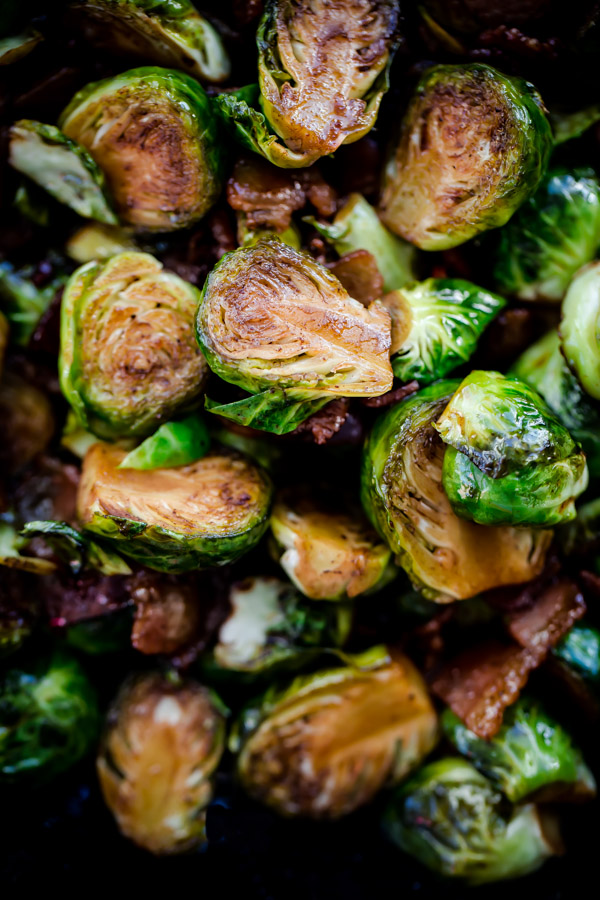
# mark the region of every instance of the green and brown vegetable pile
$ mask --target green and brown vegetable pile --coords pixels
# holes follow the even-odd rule
[[[210,845],[211,808],[220,779],[284,817],[335,820],[371,803],[381,811],[381,838],[397,846],[399,873],[407,853],[437,874],[475,884],[523,876],[564,850],[560,823],[574,803],[594,802],[600,693],[600,264],[600,96],[597,89],[600,7],[574,0],[568,13],[553,1],[276,0],[193,4],[190,0],[68,0],[48,6],[34,1],[0,7],[0,350],[2,355],[0,477],[0,785],[5,796],[26,796],[93,756],[103,797],[123,836],[154,854],[177,854]]]

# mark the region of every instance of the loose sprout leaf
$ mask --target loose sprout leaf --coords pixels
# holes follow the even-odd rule
[[[418,84],[402,124],[399,140],[389,159],[384,172],[380,210],[384,224],[395,233],[425,250],[443,250],[459,245],[483,231],[504,225],[515,211],[535,190],[545,170],[552,147],[551,130],[539,96],[531,85],[521,79],[509,77],[486,65],[475,63],[464,65],[436,65],[426,70]]]
[[[556,145],[560,145],[568,141],[578,138],[591,127],[600,121],[600,104],[593,104],[579,110],[568,112],[550,109],[550,120],[554,136],[554,141]]]
[[[106,575],[131,575],[131,569],[123,559],[112,551],[104,547],[65,523],[53,521],[33,521],[26,524],[20,533],[27,541],[37,537],[42,537],[53,549],[60,558],[69,565],[72,571],[76,574],[85,569],[91,569]]]
[[[9,160],[13,168],[26,175],[47,191],[52,197],[68,206],[81,216],[109,224],[116,224],[118,220],[111,207],[103,173],[87,150],[66,136],[57,127],[30,120],[20,120],[10,128]]]
[[[52,561],[36,557],[23,556],[20,552],[27,543],[19,535],[12,523],[0,520],[0,567],[10,568],[38,575],[47,575],[55,571],[56,567]]]
[[[66,254],[78,264],[82,264],[96,260],[105,260],[120,253],[139,249],[130,232],[118,227],[89,223],[76,231],[69,239],[65,247]]]
[[[192,415],[181,420],[163,424],[156,432],[127,454],[118,467],[142,470],[148,470],[186,465],[199,459],[208,452],[210,441],[208,430],[203,420],[196,415]]]
[[[444,377],[457,367],[470,359],[485,328],[505,305],[506,301],[501,297],[462,279],[430,279],[422,282],[410,284],[385,296],[382,301],[390,313],[392,321],[391,361],[394,374],[404,382],[416,380],[423,385]]]
[[[24,58],[32,52],[38,44],[44,40],[43,36],[37,31],[29,31],[18,35],[0,38],[0,66],[7,66],[19,61]]]
[[[416,276],[416,249],[390,232],[382,223],[373,207],[360,194],[354,193],[349,196],[343,207],[339,210],[331,224],[320,222],[313,217],[307,217],[303,220],[312,225],[335,249],[340,256],[361,249],[367,250],[374,256],[379,270],[384,280],[384,292],[394,291],[415,280]]]
[[[495,283],[500,291],[528,301],[561,301],[573,277],[580,267],[593,260],[600,246],[600,182],[592,169],[558,169],[551,170],[544,178],[533,196],[527,200],[507,225],[501,230],[494,268]]]
[[[37,287],[32,278],[35,268],[28,266],[16,270],[9,262],[1,262],[0,267],[0,305],[11,325],[11,340],[22,346],[27,345],[41,318],[48,308],[58,290],[60,290],[67,280],[67,275],[59,273],[43,287]]]
[[[191,0],[90,0],[70,0],[71,18],[83,28],[86,40],[104,49],[130,57],[134,56],[160,65],[184,69],[201,80],[219,82],[228,78],[231,66],[218,31],[197,11]]]
[[[581,623],[573,626],[553,650],[555,657],[560,660],[585,682],[589,683],[597,688],[600,683],[600,631],[591,625]]]
[[[572,281],[562,305],[562,317],[559,330],[562,350],[568,364],[587,393],[596,400],[600,400],[600,343],[599,339],[600,303],[600,262],[594,262],[583,268]]]
[[[298,425],[320,409],[329,401],[328,397],[317,399],[294,399],[294,392],[273,388],[227,404],[222,404],[205,397],[205,409],[209,412],[227,418],[240,424],[276,434],[285,434],[295,430]]]

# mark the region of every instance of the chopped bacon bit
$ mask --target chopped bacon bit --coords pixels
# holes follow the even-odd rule
[[[233,0],[233,13],[238,22],[242,25],[247,25],[255,19],[262,13],[264,4],[263,0]]]
[[[232,175],[227,184],[227,201],[233,209],[246,213],[249,230],[265,227],[283,231],[290,226],[292,213],[306,205],[306,193],[299,179],[294,173],[274,167],[264,160],[256,159],[240,159],[235,165]]]
[[[586,570],[582,570],[579,575],[579,578],[585,590],[595,597],[600,597],[600,576],[596,575],[596,574]]]
[[[78,578],[59,572],[43,581],[43,600],[49,620],[55,622],[60,620],[65,624],[70,624],[106,614],[129,605],[131,601],[124,576],[104,576],[94,572],[85,573]]]
[[[319,170],[320,169],[313,167],[299,171],[297,176],[305,192],[307,200],[313,205],[319,216],[327,218],[333,216],[337,209],[337,193],[324,179]]]
[[[132,577],[130,584],[132,601],[136,604],[135,616],[131,639],[134,648],[144,654],[161,654],[170,655],[193,642],[197,638],[201,623],[201,617],[197,585],[194,581],[163,575],[143,572]]]
[[[349,400],[345,398],[339,398],[330,402],[299,425],[291,434],[295,436],[304,434],[311,437],[316,444],[323,445],[339,431],[345,422],[349,409]]]
[[[469,649],[447,664],[432,685],[433,692],[448,705],[470,730],[485,740],[493,737],[501,727],[504,710],[516,701],[530,674],[541,662],[545,654],[514,645],[503,645],[495,641],[489,641],[482,645]]]
[[[383,295],[383,278],[377,266],[375,258],[368,250],[357,250],[343,256],[335,262],[328,264],[328,267],[339,280],[350,296],[357,300],[367,307]]]
[[[586,610],[586,604],[575,583],[562,579],[549,586],[535,598],[534,604],[529,608],[514,611],[508,618],[507,625],[510,634],[521,646],[537,653],[545,653],[557,644],[560,640],[584,614]]]
[[[391,406],[396,404],[420,389],[417,381],[412,381],[377,397],[363,399],[362,404],[370,408],[378,408]]]

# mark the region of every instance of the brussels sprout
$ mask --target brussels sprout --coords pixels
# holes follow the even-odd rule
[[[514,803],[532,795],[539,801],[576,799],[595,795],[595,781],[580,752],[562,726],[546,713],[537,701],[530,698],[522,697],[506,711],[500,731],[490,740],[483,740],[469,730],[450,709],[446,709],[441,718],[442,732],[459,752],[465,757]]]
[[[302,238],[299,230],[293,222],[283,231],[278,232],[274,229],[263,227],[251,229],[248,225],[248,218],[245,212],[240,211],[236,211],[237,227],[237,238],[239,246],[249,246],[255,243],[264,237],[271,235],[276,235],[281,241],[295,250],[300,251],[302,247]]]
[[[0,266],[0,304],[10,324],[11,340],[18,345],[27,346],[39,322],[59,290],[64,286],[68,276],[58,269],[43,287],[38,287],[34,279],[36,267],[27,265],[17,269],[7,262],[2,262]],[[52,256],[50,262],[59,262]]]
[[[196,415],[191,415],[182,420],[166,423],[158,428],[158,430],[135,449],[129,452],[118,468],[149,470],[159,468],[170,468],[190,464],[203,457],[209,450],[210,438],[206,424]]]
[[[66,563],[74,574],[78,574],[85,569],[92,569],[106,575],[126,575],[131,574],[131,569],[124,560],[112,551],[93,541],[86,535],[82,534],[67,524],[54,521],[29,521],[20,533],[28,542],[34,538],[41,538],[52,547],[56,555]]]
[[[360,193],[352,193],[337,213],[332,224],[321,223],[312,217],[303,219],[314,227],[332,245],[340,256],[361,249],[369,251],[374,257],[384,281],[384,290],[388,292],[401,288],[416,278],[416,250],[412,245],[401,240],[386,229],[373,208]]]
[[[60,117],[59,126],[68,137],[82,145],[104,172],[121,222],[146,231],[169,231],[189,226],[202,217],[217,199],[222,185],[223,149],[218,140],[217,124],[208,96],[194,79],[182,73],[161,68],[143,67],[88,85],[77,93]]]
[[[368,309],[349,296],[336,277],[306,254],[297,252],[274,237],[266,237],[255,244],[225,255],[207,278],[197,316],[197,338],[211,369],[223,379],[252,392],[252,397],[224,406],[207,403],[207,409],[246,425],[277,433],[287,433],[332,398],[341,396],[360,397],[376,396],[391,389],[393,378],[389,357],[391,323],[389,313],[379,304],[374,302]]]
[[[84,460],[77,501],[78,513],[84,529],[109,542],[120,553],[157,571],[180,572],[232,562],[254,546],[267,528],[271,494],[271,484],[266,474],[240,455],[227,452],[213,452],[191,465],[148,472],[118,468],[126,453],[115,446],[98,443],[91,447]]]
[[[52,561],[34,556],[22,555],[20,551],[25,547],[27,541],[18,535],[10,514],[0,518],[0,566],[6,568],[38,575],[46,575],[51,573],[57,568]],[[2,578],[6,577],[4,572]]]
[[[204,359],[194,340],[193,323],[198,297],[196,289],[173,273],[165,272],[160,262],[148,254],[131,252],[113,257],[105,263],[91,262],[76,270],[67,285],[62,302],[59,370],[62,390],[82,425],[99,436],[107,439],[147,435],[182,406],[190,405],[199,396],[207,370]]]
[[[561,851],[556,818],[546,810],[540,811],[533,803],[510,808],[489,781],[468,762],[459,758],[445,758],[425,766],[407,783],[394,792],[384,817],[384,828],[390,840],[430,869],[444,876],[460,878],[474,885],[523,876],[539,868],[547,858]]]
[[[296,668],[317,657],[328,649],[343,645],[348,635],[352,618],[351,610],[343,605],[316,608],[299,595],[293,586],[271,577],[255,577],[233,584],[229,592],[230,614],[219,629],[218,640],[213,652],[214,661],[221,669],[239,673],[268,674],[278,668]]]
[[[280,167],[306,167],[321,157],[334,152],[341,144],[356,141],[370,131],[375,123],[381,100],[388,86],[388,71],[394,49],[398,12],[397,0],[328,0],[268,0],[257,33],[260,96],[251,88],[216,98],[224,115],[233,122],[238,136],[245,145]]]
[[[105,260],[120,253],[139,249],[135,242],[128,232],[118,227],[89,223],[76,231],[70,238],[65,247],[65,251],[70,258],[79,264],[83,264],[95,260]]]
[[[568,367],[560,348],[560,339],[557,331],[551,331],[528,348],[517,360],[512,367],[510,373],[525,382],[536,391],[584,450],[591,478],[600,477],[600,410],[585,393],[577,380]]]
[[[381,649],[370,651],[353,666],[322,671],[297,678],[285,689],[270,688],[260,700],[246,708],[231,739],[231,749],[238,750],[237,771],[241,783],[250,794],[282,815],[327,819],[339,818],[371,800],[384,785],[396,783],[415,768],[437,742],[437,718],[420,675],[407,658],[397,654],[391,657]]]
[[[4,661],[9,656],[17,652],[29,638],[39,617],[40,609],[39,598],[30,588],[26,575],[18,571],[4,571],[0,580],[0,661]],[[0,525],[0,549],[4,552],[5,535],[4,528]]]
[[[470,358],[484,329],[505,305],[505,300],[465,280],[429,278],[425,281],[408,285],[402,290],[393,291],[384,297],[383,302],[390,313],[392,321],[391,363],[394,373],[403,381],[408,382],[414,379],[425,384],[443,377]]]
[[[587,393],[595,399],[600,399],[600,348],[598,320],[600,312],[600,262],[594,262],[584,267],[572,281],[562,305],[562,318],[559,331],[561,337],[563,353],[570,367]]]
[[[582,109],[568,112],[554,109],[550,110],[550,120],[556,146],[579,137],[600,120],[600,105],[593,104]]]
[[[34,666],[21,669],[14,668],[5,673],[0,684],[0,784],[39,784],[66,770],[89,752],[97,736],[99,716],[95,693],[87,677],[77,661],[63,651],[55,651],[49,661],[39,659]]]
[[[525,529],[483,527],[459,518],[453,512],[441,485],[444,448],[433,427],[458,385],[458,381],[442,381],[427,387],[388,410],[377,419],[365,447],[362,467],[361,494],[364,507],[372,523],[394,552],[397,563],[405,569],[412,582],[429,599],[442,602],[468,598],[491,588],[528,581],[540,573],[551,538],[551,532]]]
[[[440,250],[455,247],[485,230],[504,225],[515,211],[536,189],[545,170],[552,145],[551,130],[539,96],[528,82],[506,76],[486,65],[476,63],[465,65],[439,65],[428,69],[421,78],[403,123],[399,141],[386,166],[383,181],[380,211],[384,224],[395,233],[426,250]]]
[[[28,55],[43,40],[43,36],[37,31],[28,31],[11,37],[0,38],[0,66],[10,65],[21,60]]]
[[[155,854],[175,854],[203,845],[206,840],[205,830],[206,810],[213,794],[213,777],[224,749],[225,735],[224,709],[216,695],[196,682],[150,672],[125,681],[108,715],[106,729],[97,759],[97,770],[104,798],[122,833],[141,847]]]
[[[47,191],[52,197],[68,206],[81,216],[109,224],[117,224],[117,218],[111,207],[111,202],[106,189],[104,175],[86,149],[67,137],[57,127],[30,120],[19,120],[10,129],[9,161],[13,168],[26,175]]]
[[[562,168],[549,171],[534,194],[524,205],[501,232],[494,270],[495,281],[499,290],[529,301],[560,301],[564,296],[571,280],[581,266],[593,260],[600,245],[600,182],[591,169],[578,169],[571,171]]]
[[[230,75],[230,63],[218,32],[196,9],[191,0],[71,0],[72,19],[83,26],[85,38],[95,45],[129,57],[135,57],[161,65],[184,69],[201,80],[216,82],[224,81]]]
[[[0,465],[5,475],[15,474],[27,466],[36,456],[44,451],[52,438],[55,424],[51,406],[45,394],[15,374],[6,371],[0,383],[0,420],[3,432],[6,438],[0,445]]]
[[[343,510],[338,503],[326,502],[325,498],[310,498],[305,491],[288,491],[281,493],[275,502],[271,517],[272,553],[290,579],[303,594],[314,600],[341,600],[376,590],[394,577],[395,571],[390,562],[391,552],[372,530],[360,512]]]
[[[553,655],[563,663],[598,695],[600,691],[600,630],[590,625],[576,624],[553,650]]]

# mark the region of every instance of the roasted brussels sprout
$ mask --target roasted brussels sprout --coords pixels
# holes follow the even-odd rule
[[[491,740],[483,740],[469,730],[450,709],[445,710],[441,718],[442,729],[447,740],[513,802],[519,802],[533,794],[537,801],[569,800],[595,796],[595,781],[579,750],[563,727],[545,712],[540,703],[530,698],[522,697],[506,711],[500,731]]]
[[[88,85],[77,93],[60,117],[59,126],[68,137],[82,145],[104,172],[121,221],[143,231],[169,231],[189,226],[202,217],[214,203],[221,189],[224,155],[218,141],[217,123],[208,96],[194,79],[180,72],[159,68],[143,67]]]
[[[587,393],[595,399],[600,399],[600,347],[598,322],[600,313],[600,262],[594,262],[582,268],[572,281],[562,305],[562,318],[559,331],[564,355],[570,367]]]
[[[39,454],[45,450],[52,437],[55,425],[51,406],[47,396],[31,384],[12,372],[6,371],[0,383],[0,420],[4,434],[10,438],[0,445],[0,464],[5,474],[13,474],[23,469]]]
[[[506,227],[501,230],[494,271],[495,282],[500,291],[528,301],[561,301],[573,277],[580,267],[593,260],[600,245],[600,182],[591,169],[554,169],[545,176],[534,195],[524,204]]]
[[[332,224],[322,223],[312,217],[304,219],[314,226],[321,236],[331,243],[340,256],[361,249],[369,251],[374,257],[384,282],[384,291],[388,292],[401,288],[416,278],[416,250],[413,245],[401,240],[385,228],[374,209],[361,194],[352,193],[335,217]]]
[[[560,347],[560,339],[558,333],[554,330],[545,335],[527,349],[515,362],[510,373],[525,382],[541,396],[551,410],[581,446],[585,453],[591,478],[600,478],[600,409],[586,394],[566,363]]]
[[[38,284],[36,266],[28,265],[16,268],[7,262],[0,263],[0,305],[10,324],[11,342],[24,346],[28,344],[38,324],[54,298],[64,285],[68,277],[59,264],[60,260],[52,258],[52,262],[56,263],[54,274],[41,285]]]
[[[360,511],[346,510],[321,494],[320,499],[312,498],[305,489],[284,491],[276,498],[271,517],[272,553],[290,579],[303,594],[314,600],[339,600],[353,597],[378,589],[394,577],[395,571],[390,561],[391,552],[372,530]]]
[[[48,780],[67,769],[89,752],[97,736],[99,716],[95,693],[84,671],[75,659],[63,651],[56,651],[49,660],[38,659],[33,667],[15,668],[6,672],[0,683],[0,784],[38,784]]]
[[[437,718],[421,677],[408,659],[399,655],[391,657],[382,648],[374,649],[356,660],[356,665],[298,677],[285,690],[269,689],[262,699],[246,708],[231,741],[232,750],[239,750],[237,772],[243,786],[254,797],[283,815],[327,819],[339,818],[366,803],[386,784],[395,784],[414,769],[435,744],[437,737]]]
[[[150,470],[158,468],[170,468],[190,464],[203,457],[209,451],[210,439],[207,427],[202,419],[194,414],[183,419],[166,423],[160,426],[154,434],[147,438],[136,448],[129,452],[119,467],[142,470]]]
[[[117,255],[104,263],[91,262],[76,270],[65,289],[61,312],[61,342],[59,366],[62,391],[83,426],[106,439],[147,435],[182,406],[189,405],[199,397],[207,371],[205,361],[194,340],[193,323],[198,297],[196,289],[173,273],[165,272],[160,262],[148,254],[131,252]]]
[[[108,224],[116,224],[117,220],[106,189],[104,175],[88,151],[53,126],[30,120],[20,120],[10,128],[9,160],[12,167],[32,179],[58,201],[67,205],[80,215]]]
[[[527,581],[540,573],[551,538],[551,532],[505,527],[495,528],[479,526],[456,517],[441,485],[444,446],[437,436],[434,425],[458,386],[458,381],[442,381],[427,387],[393,407],[377,419],[366,444],[363,456],[361,491],[363,505],[371,521],[396,555],[396,562],[405,569],[414,585],[422,590],[426,598],[441,602],[468,598],[494,587]]]
[[[78,514],[84,529],[108,541],[119,553],[159,571],[180,572],[232,562],[254,546],[267,528],[272,485],[265,473],[239,454],[224,452],[213,452],[191,465],[166,469],[154,469],[150,472],[118,468],[126,454],[122,449],[99,442],[91,447],[84,460],[78,495]]]
[[[445,758],[425,766],[407,783],[394,792],[384,817],[384,828],[389,838],[403,850],[434,871],[444,876],[460,878],[473,885],[519,877],[538,869],[546,859],[561,851],[557,822],[551,813],[532,804],[510,807],[489,781],[468,762],[459,758]]]
[[[129,57],[135,57],[160,65],[184,69],[201,80],[220,82],[230,75],[230,63],[218,32],[196,9],[191,0],[70,0],[71,19],[82,25],[86,39],[95,45]]]
[[[386,166],[383,181],[380,211],[384,224],[395,233],[426,250],[441,250],[456,246],[486,230],[504,225],[515,211],[536,189],[545,170],[552,145],[551,130],[539,96],[528,82],[506,76],[486,65],[476,63],[465,65],[439,65],[428,69],[421,78],[403,123],[399,141]]]
[[[78,574],[85,569],[92,569],[105,575],[126,575],[131,574],[131,569],[121,557],[89,538],[64,522],[48,521],[29,521],[20,533],[28,541],[37,538],[42,538],[53,550],[56,556],[67,564],[74,574]]]
[[[288,432],[332,398],[378,396],[391,388],[393,379],[389,358],[391,324],[389,314],[378,302],[367,308],[349,296],[336,277],[306,254],[295,251],[275,237],[266,237],[255,244],[225,255],[206,280],[197,319],[197,338],[211,369],[222,378],[251,392],[253,397],[222,406],[207,402],[207,409],[247,425],[278,433]]]
[[[268,0],[257,33],[260,93],[246,89],[236,94],[224,94],[218,98],[223,114],[234,123],[238,135],[244,144],[282,168],[308,166],[321,157],[332,153],[342,144],[358,140],[374,126],[382,96],[388,87],[388,70],[394,50],[398,11],[397,0],[298,0]]]
[[[129,232],[117,226],[110,226],[93,223],[88,223],[74,233],[69,239],[64,250],[70,258],[80,265],[95,260],[106,260],[123,252],[139,250],[139,248]]]
[[[104,798],[122,833],[141,847],[155,854],[176,854],[202,845],[205,841],[205,810],[212,798],[212,778],[222,755],[225,739],[224,710],[216,695],[196,682],[157,673],[147,673],[127,680],[108,714],[106,729],[97,760],[97,769]]]
[[[505,305],[504,299],[465,280],[429,278],[425,281],[407,285],[404,289],[391,292],[382,301],[390,313],[392,322],[391,362],[394,373],[403,381],[408,382],[416,378],[423,385],[445,376],[458,366],[468,361],[476,348],[478,340],[486,326]]]
[[[213,652],[214,663],[224,671],[257,675],[272,673],[274,669],[299,667],[327,651],[343,645],[348,635],[352,620],[351,610],[344,604],[328,607],[310,605],[290,584],[271,577],[253,577],[233,584],[228,595],[231,612],[219,629],[218,640]]]
[[[11,65],[19,61],[31,53],[39,43],[43,41],[43,35],[39,32],[35,30],[28,30],[15,36],[0,38],[0,66]]]

